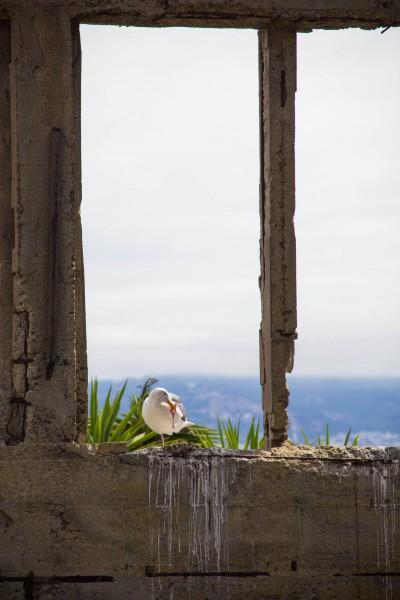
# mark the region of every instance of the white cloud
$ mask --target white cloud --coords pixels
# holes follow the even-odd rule
[[[247,374],[258,372],[258,327],[260,316],[258,285],[258,96],[257,39],[254,31],[125,28],[82,26],[83,66],[83,212],[87,294],[89,360],[92,374],[119,377],[147,372],[201,372]],[[296,374],[400,374],[400,236],[399,169],[400,119],[397,107],[400,94],[400,72],[397,66],[400,31],[390,30],[382,36],[377,32],[316,32],[299,36],[299,64],[297,106],[297,212],[299,327]]]

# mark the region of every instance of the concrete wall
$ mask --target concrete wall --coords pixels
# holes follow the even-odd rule
[[[93,448],[82,445],[32,446],[24,445],[0,449],[0,528],[2,532],[0,555],[0,597],[7,599],[153,599],[310,600],[394,600],[400,597],[400,494],[399,449],[300,450],[290,446],[265,452],[216,451],[198,450],[182,446],[125,454],[120,446]]]
[[[0,600],[90,599],[307,600],[394,600],[400,597],[399,538],[399,449],[299,450],[286,443],[273,450],[254,453],[197,450],[184,447],[127,454],[120,445],[94,448],[76,444],[85,437],[87,383],[84,286],[80,217],[81,187],[80,146],[80,63],[79,22],[162,26],[256,27],[260,32],[261,292],[263,316],[260,333],[261,380],[268,445],[280,445],[287,439],[287,392],[284,373],[292,368],[296,325],[294,206],[294,105],[296,82],[296,32],[316,27],[361,26],[367,28],[400,24],[399,0],[200,0],[0,0],[0,393]]]

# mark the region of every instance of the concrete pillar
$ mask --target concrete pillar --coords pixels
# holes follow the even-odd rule
[[[259,32],[261,170],[260,199],[261,232],[260,247],[261,269],[260,284],[262,311],[262,321],[260,331],[260,368],[267,447],[280,445],[287,439],[288,419],[287,415],[288,393],[285,374],[293,369],[294,341],[296,337],[296,263],[294,226],[293,222],[295,206],[295,160],[294,151],[295,129],[296,51],[296,31],[276,27],[272,27]]]
[[[11,264],[13,237],[13,221],[11,209],[11,189],[10,172],[11,166],[10,143],[10,101],[9,78],[10,48],[10,30],[9,23],[1,20],[0,25],[0,441],[7,438],[7,425],[10,419],[11,411],[19,411],[18,406],[11,406],[12,391],[11,370],[12,336],[12,320],[13,304]]]
[[[75,247],[76,251],[75,260],[75,320],[76,334],[75,338],[76,364],[76,440],[82,442],[86,440],[87,409],[88,405],[87,398],[88,379],[87,362],[86,318],[85,305],[85,287],[83,253],[81,220],[79,213],[75,218]],[[81,50],[79,28],[78,22],[73,22],[72,27],[72,36],[74,100],[74,133],[75,139],[74,150],[75,154],[74,167],[74,194],[78,209],[80,205],[82,196],[81,175]]]
[[[77,68],[78,29],[63,12],[56,9],[48,12],[24,9],[14,13],[11,22],[10,106],[11,122],[11,205],[13,210],[14,234],[11,272],[9,236],[4,233],[10,226],[10,204],[7,183],[2,183],[1,217],[2,239],[0,248],[2,281],[6,281],[7,292],[2,298],[0,309],[0,325],[6,334],[6,348],[0,358],[0,388],[1,392],[0,427],[1,438],[8,444],[23,441],[70,442],[84,429],[86,405],[83,383],[86,378],[86,363],[83,339],[84,321],[83,274],[79,208],[80,202],[79,101],[76,97],[79,75]],[[9,155],[6,149],[8,109],[2,104],[0,110],[0,123],[2,134],[2,154]],[[2,35],[0,55],[0,71],[6,72],[9,59],[5,60],[6,36]],[[7,160],[1,162],[2,173],[7,170]],[[7,84],[0,76],[3,96]],[[12,365],[8,365],[5,352],[12,356]],[[4,427],[4,414],[9,416]]]

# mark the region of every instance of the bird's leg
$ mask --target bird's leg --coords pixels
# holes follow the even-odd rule
[[[164,458],[166,455],[166,450],[165,439],[164,434],[161,434],[163,447],[164,453]]]

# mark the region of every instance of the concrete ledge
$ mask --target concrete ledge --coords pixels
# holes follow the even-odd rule
[[[400,448],[300,448],[287,445],[283,448],[257,452],[197,449],[187,446],[177,446],[125,453],[123,445],[22,445],[0,448],[0,524],[3,542],[0,549],[0,598],[152,598],[185,598],[226,598],[221,590],[230,590],[230,598],[373,599],[400,597],[400,532],[398,514],[400,499]],[[26,595],[27,591],[35,589],[35,595]]]

